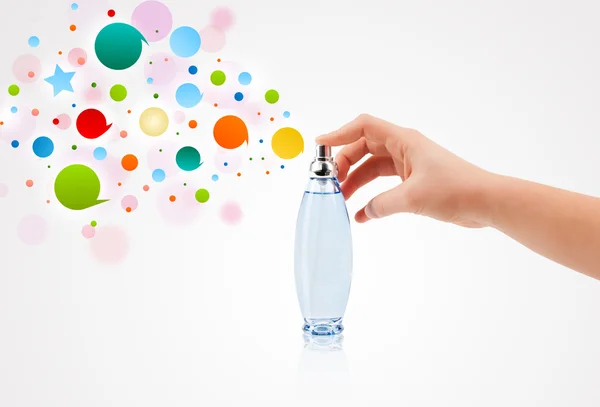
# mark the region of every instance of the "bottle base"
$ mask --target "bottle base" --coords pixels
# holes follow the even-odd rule
[[[303,331],[307,334],[311,335],[320,336],[339,335],[344,329],[342,322],[342,317],[339,318],[332,318],[310,319],[304,319]]]

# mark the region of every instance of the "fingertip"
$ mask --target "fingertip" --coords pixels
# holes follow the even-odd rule
[[[365,212],[365,208],[364,208],[360,210],[355,214],[355,221],[358,223],[364,223],[368,221],[369,219],[366,214]]]

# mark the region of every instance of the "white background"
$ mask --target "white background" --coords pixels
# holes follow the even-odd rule
[[[221,56],[251,67],[253,74],[280,90],[306,139],[307,153],[284,175],[270,178],[254,176],[230,185],[239,196],[246,216],[239,226],[222,225],[211,208],[187,228],[164,223],[151,207],[135,217],[117,216],[112,220],[128,230],[132,245],[126,261],[113,267],[95,262],[78,230],[89,215],[73,220],[55,215],[47,244],[37,247],[25,246],[15,237],[19,217],[40,205],[19,198],[28,162],[16,161],[8,144],[0,144],[0,180],[12,187],[8,197],[0,201],[0,406],[203,406],[261,404],[265,405],[346,404],[489,406],[598,406],[600,402],[600,283],[543,259],[494,230],[467,230],[407,214],[353,227],[355,262],[353,287],[346,316],[343,350],[330,353],[304,349],[293,278],[293,235],[313,136],[335,129],[364,111],[418,130],[461,156],[486,169],[599,196],[600,110],[600,9],[595,1],[237,1],[226,3],[238,16]],[[68,37],[69,1],[22,1],[5,5],[0,20],[2,90],[12,82],[11,61],[27,49],[27,39],[37,28],[42,39]],[[218,2],[169,1],[176,25],[187,24],[201,28]],[[348,203],[351,214],[396,180],[380,180],[357,194]],[[107,2],[126,22],[138,1]],[[12,103],[6,96],[3,111]]]

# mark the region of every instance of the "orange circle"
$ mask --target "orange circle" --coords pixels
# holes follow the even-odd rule
[[[143,190],[147,192],[148,190],[149,192],[149,186],[148,185],[144,185],[143,188]]]
[[[39,110],[36,108],[35,107],[32,111],[32,115],[34,116],[38,116],[39,114]]]
[[[85,59],[82,57],[81,57],[77,59],[77,63],[80,65],[84,65],[85,63]]]
[[[28,187],[32,187],[34,185],[33,181],[29,179],[29,180],[26,181],[26,186]]]
[[[269,175],[271,173],[268,171],[266,171],[266,175]]]
[[[213,132],[214,138],[218,145],[226,149],[234,149],[239,147],[248,142],[248,130],[243,120],[236,116],[231,115],[225,116],[219,119],[214,126]]]
[[[121,163],[123,168],[127,171],[132,171],[136,169],[138,165],[138,160],[136,156],[131,154],[126,154],[122,159]]]
[[[221,62],[221,61],[220,57],[218,60],[217,58],[217,62]]]
[[[120,133],[120,137],[122,138],[126,138],[128,135],[127,131],[123,130]]]
[[[4,122],[2,121],[0,121],[0,125],[4,125]]]
[[[271,116],[270,121],[274,121],[274,118],[272,117]]]
[[[239,171],[237,174],[238,178],[239,177],[242,175]]]
[[[259,112],[256,114],[260,116],[262,114]]]
[[[29,71],[28,73],[28,77],[30,78],[34,78],[35,74],[33,71]]]
[[[171,202],[175,202],[176,201],[176,197],[173,195],[172,194],[169,198],[169,199]]]
[[[49,204],[50,202],[50,200],[47,200],[46,203]]]
[[[197,121],[193,120],[189,121],[189,127],[193,129],[195,129],[197,126]]]
[[[128,110],[127,113],[130,114],[131,114],[131,110]]]
[[[76,30],[76,26],[74,25],[70,25],[69,29],[71,30],[69,31],[74,31]]]
[[[218,107],[218,104],[216,103],[215,102],[214,107]]]
[[[120,181],[118,184],[119,187],[123,185],[122,184]]]
[[[166,61],[164,62],[168,62],[168,58],[163,59]]]
[[[62,51],[58,51],[58,55],[62,55]]]
[[[131,207],[127,207],[126,209],[126,213],[127,211],[128,213],[132,211]]]

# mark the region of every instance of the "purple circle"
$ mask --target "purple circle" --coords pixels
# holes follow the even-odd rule
[[[172,15],[168,7],[159,1],[145,1],[136,7],[132,15],[132,25],[139,30],[148,42],[156,42],[165,38],[171,31],[173,24],[173,20]]]

